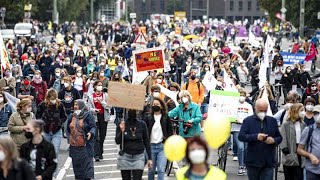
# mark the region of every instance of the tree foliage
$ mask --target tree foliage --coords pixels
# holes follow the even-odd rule
[[[320,5],[319,0],[305,0],[305,24],[306,26],[315,28],[319,26],[320,21],[317,18],[317,14],[319,10],[320,12]],[[300,0],[286,0],[286,6],[285,6],[287,10],[286,15],[286,20],[291,22],[295,27],[299,27],[300,9]],[[281,0],[258,0],[259,3],[262,8],[269,13],[269,16],[272,22],[274,22],[278,19],[275,18],[276,13],[281,13]]]

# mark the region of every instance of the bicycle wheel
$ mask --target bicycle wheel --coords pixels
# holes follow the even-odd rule
[[[218,166],[221,170],[225,171],[226,167],[227,156],[228,150],[228,146],[226,142],[223,146],[218,149],[218,155],[219,157],[218,162]]]

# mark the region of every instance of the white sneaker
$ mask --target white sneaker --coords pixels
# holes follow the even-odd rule
[[[234,156],[233,159],[233,161],[238,161],[238,157],[236,156]]]

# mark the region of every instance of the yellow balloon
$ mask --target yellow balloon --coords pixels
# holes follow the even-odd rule
[[[213,149],[217,149],[221,146],[226,142],[230,135],[231,129],[231,125],[230,121],[226,118],[220,117],[221,118],[216,118],[212,115],[209,114],[208,117],[205,122],[204,127],[204,136],[206,139],[208,143]]]
[[[214,36],[210,39],[214,42],[216,42],[217,38]]]
[[[215,49],[212,51],[212,55],[214,58],[218,56],[219,53],[218,50]]]
[[[164,152],[168,160],[173,161],[178,161],[182,160],[185,156],[187,144],[186,140],[182,137],[178,135],[172,135],[165,141],[164,146]]]
[[[64,39],[61,37],[57,39],[57,43],[59,44],[63,44],[64,43]]]

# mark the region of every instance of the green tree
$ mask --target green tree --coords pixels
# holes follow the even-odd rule
[[[179,0],[169,0],[166,12],[168,14],[174,14],[174,11],[183,11],[183,8],[182,3],[184,3]]]

